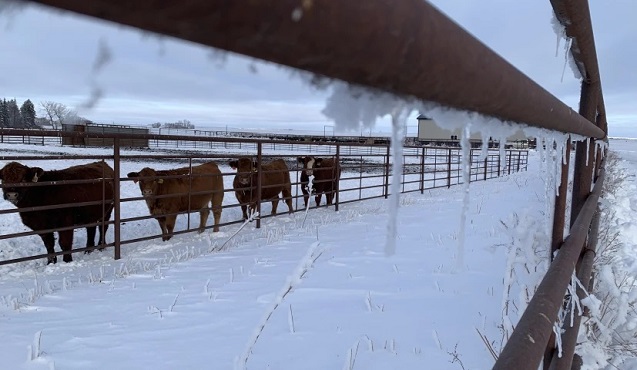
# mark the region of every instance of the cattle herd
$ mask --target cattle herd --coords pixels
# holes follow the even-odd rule
[[[7,163],[0,171],[4,199],[16,206],[23,224],[38,234],[44,243],[48,254],[54,253],[55,238],[53,232],[58,232],[58,241],[63,254],[63,262],[72,262],[73,230],[81,225],[87,229],[87,254],[95,247],[95,236],[99,226],[99,236],[98,247],[106,245],[105,237],[114,204],[114,181],[103,181],[114,178],[114,171],[108,164],[102,161],[55,170],[45,170],[39,167],[31,167],[15,162]],[[199,165],[167,170],[157,170],[146,167],[137,172],[131,172],[126,176],[138,184],[151,216],[158,221],[162,234],[162,240],[167,241],[172,237],[178,213],[200,211],[199,233],[204,232],[211,208],[214,216],[213,232],[219,231],[224,193],[223,175],[214,161]],[[293,212],[290,173],[286,163],[282,158],[259,164],[247,156],[230,161],[229,165],[237,172],[233,181],[233,188],[245,221],[256,209],[258,199],[272,202],[272,215],[276,215],[280,194],[287,205],[289,214]],[[309,156],[296,158],[303,167],[300,178],[305,208],[307,208],[310,195],[314,195],[317,208],[324,193],[328,207],[332,204],[341,174],[341,168],[337,160]],[[49,256],[47,263],[57,263],[57,256]]]

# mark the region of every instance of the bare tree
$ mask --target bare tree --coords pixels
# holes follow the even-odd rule
[[[48,119],[53,129],[58,129],[58,125],[60,125],[65,122],[67,116],[71,111],[63,104],[51,101],[44,101],[40,103],[41,109],[44,113]]]

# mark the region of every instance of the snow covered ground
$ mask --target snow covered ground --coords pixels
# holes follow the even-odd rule
[[[462,186],[401,195],[395,255],[388,257],[384,254],[389,213],[388,200],[376,199],[342,205],[339,213],[329,209],[310,209],[304,224],[303,213],[264,219],[260,230],[248,225],[226,244],[240,225],[228,226],[219,233],[177,235],[169,243],[153,240],[126,246],[123,260],[113,261],[111,251],[78,256],[75,262],[45,266],[41,264],[0,267],[0,325],[3,340],[0,349],[1,369],[404,369],[490,369],[494,362],[489,348],[498,353],[525,305],[529,285],[534,284],[543,272],[548,223],[546,213],[555,193],[544,181],[550,181],[544,154],[531,152],[528,171],[472,184],[467,204]],[[462,209],[466,208],[465,230],[460,229]],[[0,249],[20,248],[0,240]],[[637,143],[633,145],[635,156],[632,171],[637,170]],[[537,256],[525,260],[518,253]],[[1,226],[22,228],[18,223]]]

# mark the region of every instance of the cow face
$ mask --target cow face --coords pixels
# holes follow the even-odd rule
[[[3,198],[15,205],[25,196],[28,188],[21,186],[12,187],[11,185],[29,182],[37,182],[44,171],[42,168],[36,167],[29,167],[16,162],[11,162],[3,167],[0,171],[0,179],[5,187],[3,187]]]
[[[158,187],[163,183],[164,179],[152,179],[157,176],[157,172],[151,168],[144,168],[138,172],[130,172],[127,176],[134,179],[133,180],[136,184],[139,180],[139,185],[141,192],[144,197],[148,197],[152,196],[158,192]],[[138,179],[138,177],[152,177],[145,179]]]
[[[322,159],[321,158],[317,158],[310,156],[306,156],[308,157],[298,157],[297,160],[298,162],[303,164],[304,171],[307,176],[312,176],[313,174],[313,168],[318,167],[319,167],[322,161]]]
[[[232,168],[237,170],[237,174],[234,179],[242,186],[250,186],[252,179],[252,175],[257,172],[257,167],[256,162],[254,162],[249,158],[243,157],[235,161],[231,161],[230,164]]]

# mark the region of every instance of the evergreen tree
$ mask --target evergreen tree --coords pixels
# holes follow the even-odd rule
[[[6,99],[2,99],[4,100],[0,100],[0,128],[10,127],[9,126],[9,116]]]
[[[22,121],[22,127],[30,128],[35,126],[35,121],[36,115],[35,108],[32,102],[28,98],[20,108],[20,113]]]
[[[5,102],[8,111],[8,115],[9,119],[8,127],[11,127],[16,128],[21,127],[21,121],[20,110],[15,99],[10,100]]]

